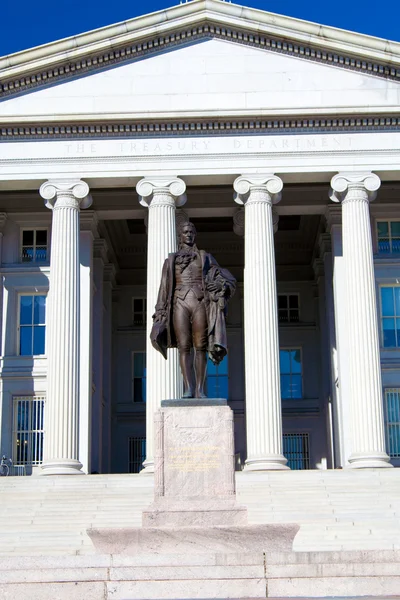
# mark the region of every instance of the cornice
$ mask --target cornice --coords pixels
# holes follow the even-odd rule
[[[299,42],[320,43],[326,48],[336,49],[343,48],[366,57],[385,56],[393,63],[400,54],[400,43],[319,24],[244,6],[216,0],[197,0],[178,5],[153,13],[147,14],[122,22],[67,38],[0,58],[0,69],[17,69],[24,66],[28,63],[54,60],[66,54],[71,57],[96,49],[110,49],[138,38],[145,38],[152,34],[176,31],[180,28],[197,25],[205,21],[214,22],[222,27],[245,26],[253,32],[274,35]]]
[[[318,239],[319,254],[322,259],[324,257],[326,253],[330,253],[332,250],[331,236],[330,233],[321,233]]]
[[[80,231],[84,231],[92,233],[93,239],[99,238],[98,227],[98,218],[96,212],[93,210],[85,210],[80,212]]]
[[[325,276],[324,263],[323,259],[319,258],[315,258],[312,265],[315,277],[318,282],[318,278]],[[317,288],[316,293],[318,296],[318,290]]]
[[[98,72],[108,67],[122,64],[196,41],[208,39],[221,39],[307,60],[365,73],[387,79],[400,81],[400,44],[306,22],[213,0],[198,0],[172,9],[64,40],[0,59],[0,97],[8,97],[45,86],[51,83],[66,81],[83,74]],[[158,25],[150,21],[159,14]]]
[[[256,133],[261,134],[309,133],[391,131],[398,131],[400,127],[400,111],[398,116],[388,114],[364,115],[344,115],[340,117],[327,115],[309,117],[277,115],[270,118],[261,118],[255,117],[245,118],[239,115],[228,118],[223,117],[164,119],[149,118],[124,120],[114,118],[108,121],[106,116],[103,121],[83,118],[77,121],[71,118],[70,122],[52,120],[48,122],[44,116],[39,123],[34,121],[14,122],[10,117],[7,122],[0,118],[0,141],[41,139],[45,140],[74,139],[128,138],[175,137],[235,135]]]
[[[102,260],[104,264],[108,263],[108,245],[106,240],[101,238],[97,238],[99,239],[94,239],[93,244],[93,258],[97,258]]]
[[[330,204],[326,206],[325,216],[327,224],[327,232],[330,233],[333,226],[342,226],[342,211],[341,206]]]

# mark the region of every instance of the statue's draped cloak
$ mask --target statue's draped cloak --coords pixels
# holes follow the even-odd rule
[[[236,280],[228,270],[220,267],[212,255],[204,251],[199,250],[202,263],[202,275],[204,290],[204,301],[206,309],[208,328],[208,340],[207,349],[210,357],[215,364],[219,364],[227,352],[227,340],[225,319],[227,303],[234,292],[236,287]],[[167,359],[167,348],[173,348],[177,347],[176,335],[174,330],[172,314],[173,308],[173,300],[175,285],[175,260],[178,253],[170,253],[163,266],[160,286],[155,311],[153,318],[154,322],[150,337],[154,347],[161,352],[163,356]],[[223,295],[208,291],[207,286],[213,282],[221,283],[223,287]]]

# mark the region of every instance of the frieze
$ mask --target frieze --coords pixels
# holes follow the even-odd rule
[[[100,71],[112,65],[121,64],[177,46],[204,39],[222,39],[287,55],[291,55],[321,63],[333,64],[339,67],[351,70],[365,72],[387,79],[400,80],[400,69],[385,63],[378,63],[359,57],[332,52],[315,46],[288,41],[275,36],[259,35],[240,29],[223,26],[211,22],[180,30],[168,34],[155,36],[135,43],[118,47],[99,54],[93,54],[76,60],[63,62],[41,72],[27,72],[24,76],[9,80],[0,81],[0,98],[21,93],[26,90],[45,86],[51,83],[67,80],[85,73]]]

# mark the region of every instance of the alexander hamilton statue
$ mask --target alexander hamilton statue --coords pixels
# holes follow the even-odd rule
[[[158,297],[153,320],[151,339],[153,345],[167,359],[167,348],[177,347],[184,384],[183,398],[205,398],[204,386],[206,373],[207,353],[214,364],[219,364],[227,353],[227,341],[225,320],[228,302],[234,293],[237,281],[228,270],[220,267],[212,255],[197,248],[195,242],[196,230],[192,222],[186,222],[181,225],[179,236],[179,247],[178,252],[170,254],[164,263]]]

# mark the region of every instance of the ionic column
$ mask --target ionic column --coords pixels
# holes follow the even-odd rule
[[[348,460],[351,468],[376,467],[390,467],[389,458],[385,450],[381,372],[375,284],[369,206],[369,202],[375,198],[380,185],[380,178],[372,173],[340,173],[332,178],[330,196],[333,201],[342,203],[343,253],[345,265],[347,320],[349,354],[345,359],[349,361],[350,373],[350,405],[352,440],[352,453]]]
[[[274,245],[274,223],[272,206],[280,200],[283,185],[281,179],[271,174],[263,176],[254,175],[238,177],[234,183],[235,201],[245,206],[245,257],[244,280],[244,329],[245,351],[246,407],[247,448],[246,470],[267,470],[286,469],[286,459],[282,453],[282,423],[280,381],[277,299]]]
[[[79,218],[80,209],[90,206],[89,187],[85,182],[77,179],[49,181],[40,187],[40,194],[46,201],[46,206],[53,211],[50,270],[50,283],[47,308],[47,396],[45,412],[45,430],[42,475],[81,474],[82,465],[78,458],[79,412],[80,306],[79,235],[80,235]]]
[[[168,350],[168,358],[167,362],[153,347],[150,340],[150,334],[153,323],[152,316],[154,312],[160,283],[163,264],[169,253],[177,251],[177,243],[175,213],[176,206],[182,206],[186,201],[185,191],[187,186],[184,181],[175,177],[167,178],[152,177],[143,179],[137,184],[136,188],[141,204],[149,208],[147,229],[148,237],[147,270],[147,316],[146,339],[146,457],[143,473],[154,473],[154,413],[160,406],[161,400],[179,398],[182,394],[182,385],[177,350]]]

